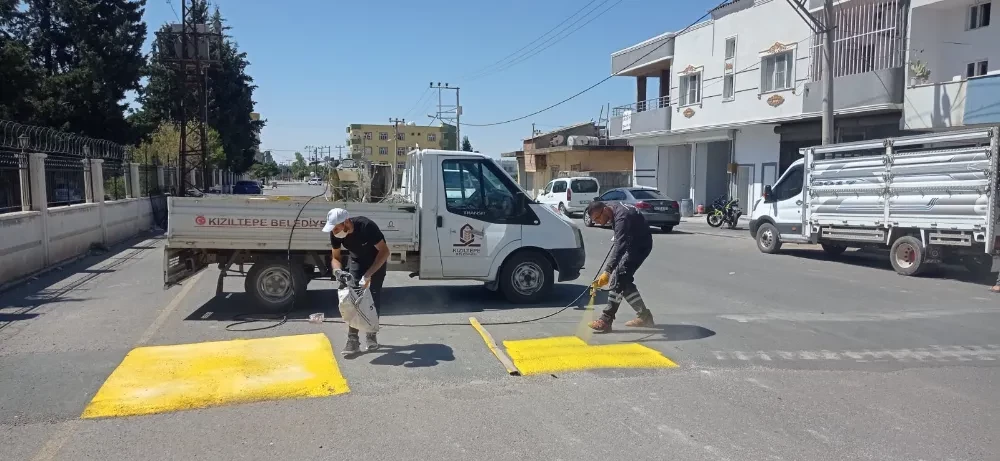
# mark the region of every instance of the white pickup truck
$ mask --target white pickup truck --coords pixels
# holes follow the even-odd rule
[[[849,248],[869,247],[889,249],[889,259],[896,272],[905,275],[916,275],[931,265],[944,262],[962,263],[973,272],[997,271],[996,231],[1000,198],[998,194],[998,136],[1000,128],[983,128],[813,147],[801,150],[804,158],[793,163],[773,186],[765,186],[763,196],[754,204],[749,227],[761,252],[777,253],[783,244],[820,244],[830,255],[839,255]]]
[[[330,275],[330,235],[321,232],[327,212],[334,207],[346,208],[354,216],[367,216],[379,225],[391,251],[388,270],[405,271],[426,280],[484,280],[488,289],[501,291],[511,302],[528,303],[537,301],[551,290],[557,270],[559,282],[578,279],[585,260],[583,237],[577,225],[547,206],[534,202],[492,159],[477,153],[417,149],[409,154],[402,191],[407,203],[328,202],[321,197],[251,197],[221,196],[197,198],[170,197],[168,204],[169,219],[164,260],[164,285],[173,285],[215,262],[221,269],[216,293],[221,293],[222,281],[234,265],[253,264],[246,273],[245,290],[266,309],[277,310],[290,307],[313,278]]]

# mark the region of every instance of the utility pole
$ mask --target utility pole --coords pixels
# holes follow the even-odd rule
[[[436,118],[440,120],[444,123],[447,121],[453,121],[456,128],[456,150],[460,150],[461,141],[460,118],[462,112],[462,108],[460,104],[460,87],[450,87],[448,83],[441,84],[440,82],[435,83],[431,81],[430,88],[438,90],[438,110],[435,116],[429,116],[433,119]],[[454,106],[443,105],[441,95],[442,90],[455,90],[456,101]]]
[[[822,132],[821,139],[823,145],[832,144],[835,135],[833,65],[834,67],[834,33],[836,29],[835,22],[834,4],[833,0],[824,0],[823,13],[822,17],[815,16],[806,8],[804,0],[786,0],[813,31],[816,35],[823,34],[823,45],[822,78],[823,82],[822,115]]]
[[[346,147],[342,145],[338,145],[333,147],[338,149],[338,160],[343,160],[342,149]]]
[[[198,188],[200,184],[206,191],[209,186],[210,165],[208,161],[207,129],[208,119],[208,70],[219,62],[222,26],[218,23],[212,24],[198,23],[191,13],[194,0],[182,0],[182,12],[179,24],[171,24],[163,33],[157,33],[158,48],[164,52],[164,60],[176,70],[180,87],[184,92],[180,97],[178,162],[179,160],[178,196],[186,196],[188,188]]]
[[[391,118],[388,121],[393,124],[394,130],[394,150],[393,161],[390,166],[391,177],[387,194],[391,194],[394,189],[396,178],[396,166],[398,162],[398,158],[399,124],[402,123],[405,127],[405,119]]]

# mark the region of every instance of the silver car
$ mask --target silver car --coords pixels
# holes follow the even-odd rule
[[[645,218],[648,224],[659,228],[664,232],[671,232],[675,226],[680,223],[680,214],[678,202],[664,195],[655,189],[640,187],[625,187],[608,190],[599,197],[595,197],[595,201],[601,201],[607,203],[621,203],[634,206]],[[595,223],[591,221],[590,216],[584,213],[584,224],[589,227],[594,227]]]

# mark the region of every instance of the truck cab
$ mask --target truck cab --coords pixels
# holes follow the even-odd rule
[[[764,194],[755,201],[750,216],[749,230],[752,236],[757,239],[759,244],[764,240],[764,248],[780,247],[781,242],[803,242],[807,240],[803,230],[804,196],[804,161],[801,159],[794,161],[773,186],[765,186]],[[763,231],[764,235],[758,236],[758,230]]]

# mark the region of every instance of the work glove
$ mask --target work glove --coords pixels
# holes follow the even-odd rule
[[[359,282],[359,286],[363,289],[367,289],[370,285],[370,281],[369,277],[363,275]]]
[[[592,286],[599,288],[605,286],[609,283],[610,279],[610,274],[607,272],[602,272],[598,278],[593,282]]]

